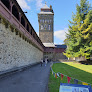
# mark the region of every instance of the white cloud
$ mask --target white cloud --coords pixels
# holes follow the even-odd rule
[[[42,2],[45,0],[17,0],[17,1],[22,9],[28,9],[28,10],[32,8],[28,5],[27,1],[30,2],[35,2],[35,3],[37,10],[38,10],[44,6],[45,4]]]
[[[61,40],[65,40],[66,36],[66,33],[68,33],[68,28],[63,29],[65,30],[59,30],[54,32],[54,36],[59,39]]]
[[[18,4],[19,2],[20,7],[24,9],[28,9],[29,11],[30,7],[31,6],[28,6],[27,2],[24,0],[17,0]],[[30,0],[28,0],[28,1],[29,1]]]
[[[36,0],[36,5],[37,9],[38,9],[42,8],[44,4],[43,3],[42,4],[43,0]]]
[[[17,1],[21,7],[21,8],[26,9],[30,9],[30,7],[27,2],[27,1],[30,2],[35,2],[35,3],[37,10],[38,10],[44,6],[44,5],[43,1],[45,0],[17,0]]]

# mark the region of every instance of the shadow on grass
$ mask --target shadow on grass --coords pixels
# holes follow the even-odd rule
[[[59,72],[73,78],[86,82],[92,84],[92,72],[90,73],[75,67],[69,65],[64,63],[57,63],[53,65],[52,68],[55,73]],[[61,82],[61,77],[58,77],[57,79],[53,76],[51,72],[50,71],[49,84],[49,92],[59,92],[59,90],[60,82],[65,83],[67,83],[67,78],[65,75],[64,77],[62,81]],[[71,79],[70,83],[73,84],[74,84],[74,79]],[[82,82],[78,82],[78,84],[82,84]],[[88,66],[88,64],[86,68],[90,68]],[[84,67],[80,65],[78,65],[81,67]],[[91,86],[92,88],[92,85]]]
[[[89,60],[85,61],[80,61],[79,63],[87,65],[92,65],[92,60]]]

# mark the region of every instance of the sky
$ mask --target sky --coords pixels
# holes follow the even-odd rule
[[[39,34],[39,29],[38,18],[37,14],[40,12],[40,8],[42,8],[45,4],[46,1],[47,6],[53,5],[52,6],[54,13],[54,43],[57,44],[64,44],[64,42],[63,42],[66,37],[67,36],[65,36],[68,31],[68,29],[69,21],[67,20],[71,20],[72,16],[72,11],[75,15],[76,11],[76,5],[80,3],[80,0],[17,0],[17,1],[24,12],[27,11],[27,13],[25,13],[29,21],[32,25],[37,34]],[[92,5],[92,0],[88,0],[91,5]]]

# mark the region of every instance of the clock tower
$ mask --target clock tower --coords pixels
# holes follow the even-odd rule
[[[41,12],[39,13],[38,14],[39,30],[39,36],[43,44],[44,43],[53,43],[54,42],[53,37],[53,28],[54,18],[54,14],[51,4],[49,8],[46,4],[45,2],[45,5],[42,9],[41,7]]]

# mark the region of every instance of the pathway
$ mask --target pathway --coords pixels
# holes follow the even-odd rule
[[[26,70],[21,72],[16,73],[5,78],[1,79],[0,80],[0,92],[47,92],[47,88],[49,75],[50,69],[50,63],[48,63],[47,66],[44,66],[44,64],[41,68],[40,64],[34,66],[29,69]]]

